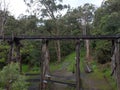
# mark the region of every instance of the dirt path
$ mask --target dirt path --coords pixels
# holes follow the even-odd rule
[[[81,75],[83,89],[81,90],[114,90],[110,85],[108,81],[107,82],[106,78],[102,77],[98,77],[96,73],[95,75],[94,72],[90,73],[88,73],[82,72]],[[69,72],[64,68],[61,69],[56,71],[51,74],[51,80],[61,81],[64,82],[75,83],[76,79],[75,81],[75,74],[71,73],[73,72]],[[75,90],[75,87],[72,87],[68,85],[64,84],[54,83],[50,83],[49,85],[49,89],[46,90]],[[36,88],[38,88],[38,83],[34,83],[32,84],[31,85],[31,89],[28,90],[40,90]],[[39,76],[35,76],[37,77],[33,77],[35,78],[39,78]]]
[[[71,73],[73,72],[69,72],[65,69],[60,70],[56,71],[51,75],[54,76],[50,79],[62,81],[65,82],[75,83],[75,74]],[[63,84],[53,83],[52,88],[51,90],[75,90],[75,87],[74,87],[67,85]]]
[[[109,83],[108,83],[104,77],[98,78],[97,76],[93,76],[92,73],[86,74],[87,73],[82,73],[83,75],[82,76],[83,88],[86,90],[115,90],[113,89],[112,88]]]
[[[99,78],[96,76],[94,76],[94,72],[92,73],[86,73],[82,72],[81,76],[82,80],[83,88],[82,90],[114,90],[106,80],[104,77]],[[66,82],[67,81],[74,83],[75,83],[75,74],[74,74],[71,72],[69,72],[65,69],[57,71],[56,70],[53,74],[57,77],[53,77],[54,80],[61,80]],[[54,83],[53,86],[55,87],[50,90],[74,90],[76,89],[62,84],[58,84]]]

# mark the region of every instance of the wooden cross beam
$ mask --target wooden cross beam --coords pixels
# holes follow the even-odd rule
[[[38,35],[32,36],[23,35],[19,36],[14,36],[14,40],[26,40],[24,39],[31,40],[35,40],[39,39],[44,40],[42,39],[53,40],[65,40],[72,39],[70,40],[79,39],[96,39],[109,40],[119,39],[120,37],[120,35],[95,35],[97,36],[93,35],[91,35],[87,36],[89,35],[85,36],[86,35],[82,36],[84,35],[78,36],[44,36]],[[11,36],[4,36],[4,39],[1,35],[0,38],[1,39],[8,40],[12,40],[13,37]]]

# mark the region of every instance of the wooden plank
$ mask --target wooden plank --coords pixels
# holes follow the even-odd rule
[[[57,83],[61,84],[65,84],[72,87],[76,87],[76,84],[72,83],[66,82],[55,80],[44,79],[48,82]],[[38,82],[42,80],[40,79],[36,78],[38,79],[31,79],[25,80],[28,82]]]

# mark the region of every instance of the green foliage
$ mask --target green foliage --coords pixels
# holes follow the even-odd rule
[[[120,33],[120,0],[105,0],[101,6],[101,7],[96,10],[95,15],[94,24],[95,28],[93,29],[95,29],[94,34],[97,35],[119,35]],[[96,49],[95,53],[99,63],[104,63],[110,61],[111,57],[111,43],[108,41],[96,41],[96,46],[95,50]]]
[[[111,45],[111,42],[107,41],[98,41],[96,44],[95,53],[98,63],[104,64],[105,63],[111,61],[111,47],[110,49]]]
[[[110,90],[112,87],[112,90],[117,90],[116,87],[115,79],[114,81],[113,78],[110,74],[111,74],[111,70],[110,63],[104,64],[103,65],[99,64],[94,60],[91,62],[90,63],[91,66],[93,70],[93,72],[88,74],[84,73],[84,62],[85,52],[83,48],[82,47],[80,58],[81,62],[80,63],[80,68],[82,75],[86,75],[84,77],[88,78],[85,80],[93,80],[93,81],[95,84],[96,82],[95,87],[100,88],[100,90]],[[71,72],[72,72],[74,68],[75,71],[75,65],[74,67],[75,63],[75,52],[72,53],[65,57],[63,61],[62,62],[58,64],[53,64],[52,62],[51,66],[51,70],[53,71],[60,70],[66,70],[66,69]],[[83,80],[83,84],[85,79],[83,78],[82,82]],[[105,84],[100,85],[101,82]],[[85,86],[83,87],[86,87],[86,83]],[[98,82],[100,83],[97,83]]]
[[[10,90],[27,90],[27,84],[25,80],[26,80],[26,77],[24,75],[20,75],[18,65],[18,63],[12,63],[8,65],[3,68],[1,72],[0,70],[0,88],[4,88],[8,87],[12,89]]]
[[[50,66],[51,71],[55,71],[57,69],[58,70],[63,69],[67,69],[67,70],[72,72],[73,70],[74,68],[75,70],[74,64],[75,66],[75,53],[74,52],[70,54],[63,59],[61,63],[57,64],[55,63],[51,63]]]
[[[24,73],[29,71],[29,66],[25,64],[22,65],[22,70]]]
[[[31,67],[31,68],[35,65],[39,66],[39,61],[41,57],[41,53],[40,55],[41,51],[41,42],[37,41],[26,41],[24,42],[25,41],[21,42],[24,43],[24,47],[21,49],[21,53],[22,59],[23,60],[22,63],[27,64]]]
[[[62,41],[61,44],[61,51],[62,57],[64,57],[68,55],[75,50],[75,44],[74,43],[76,42],[72,41]]]
[[[75,47],[74,41],[63,41],[59,42],[61,43],[61,54],[62,58],[66,57],[68,55],[72,52],[74,51]],[[47,47],[49,47],[50,57],[50,62],[53,62],[57,60],[56,51],[56,49],[54,45],[54,42],[50,41],[52,42],[49,42],[49,46]]]
[[[101,25],[100,26],[102,30],[104,33],[101,34],[108,34],[106,35],[110,34],[108,35],[119,34],[120,32],[119,28],[120,30],[120,19],[119,15],[120,17],[120,12],[113,12],[115,13],[111,13],[111,15],[107,15],[103,17],[102,17],[101,21]]]
[[[92,4],[87,3],[82,6],[80,6],[77,8],[68,10],[68,11],[63,18],[65,19],[64,25],[67,27],[64,29],[67,29],[66,32],[67,35],[82,35],[86,33],[86,34],[90,34],[90,30],[92,29],[92,23],[94,18],[95,6]]]
[[[7,42],[1,42],[0,47],[0,68],[2,68],[6,63],[8,55],[9,47],[6,43]]]
[[[118,0],[106,0],[100,8],[96,10],[94,24],[97,31],[98,32],[102,32],[100,34],[108,35],[119,34],[120,32],[120,16],[119,18],[120,14],[120,10],[119,12],[120,6],[120,1]]]
[[[50,65],[51,71],[55,71],[57,68],[57,70],[62,69],[68,69],[66,70],[71,72],[75,71],[75,67],[76,69],[75,64],[75,59],[76,55],[75,52],[73,52],[69,54],[64,57],[61,63],[57,64],[55,63],[51,63]],[[81,59],[80,67],[83,72],[84,68],[83,70],[84,65],[83,63],[84,63],[85,50],[82,48],[80,55],[80,61]]]

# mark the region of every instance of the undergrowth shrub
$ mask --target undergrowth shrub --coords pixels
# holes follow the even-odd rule
[[[4,66],[4,67],[0,72],[0,90],[6,90],[4,89],[9,88],[9,90],[27,90],[28,83],[26,81],[26,77],[25,76],[20,74],[19,71],[19,64],[17,63],[12,63],[10,64],[6,65],[8,66]]]

